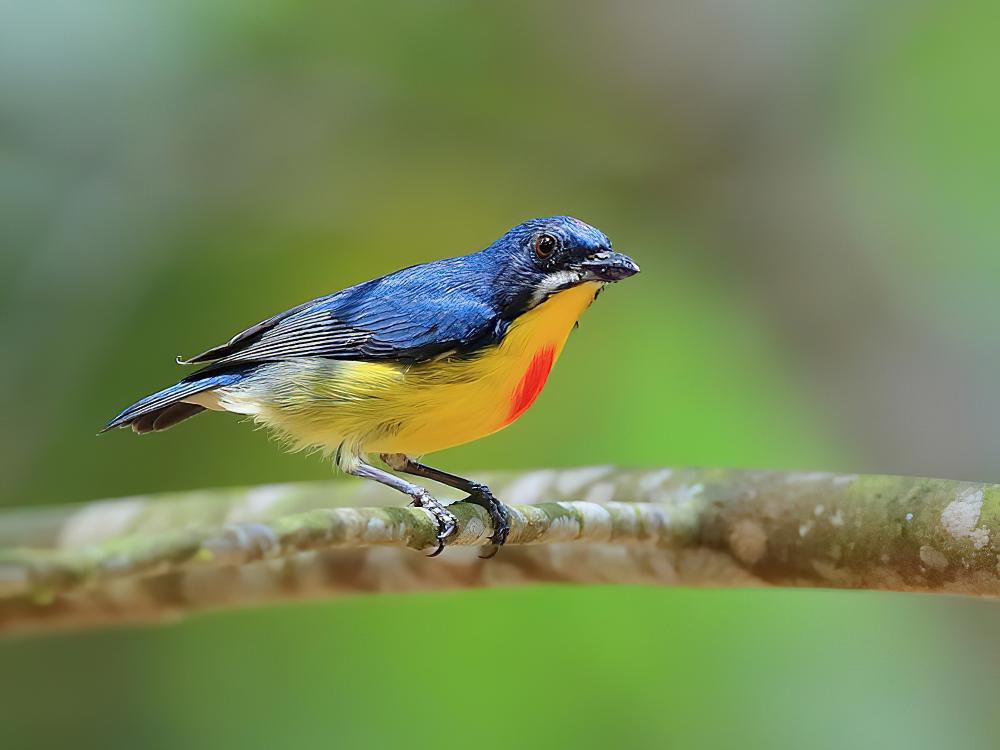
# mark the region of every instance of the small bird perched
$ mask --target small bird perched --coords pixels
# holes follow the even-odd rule
[[[415,457],[479,439],[512,423],[534,403],[578,318],[606,283],[624,279],[640,271],[631,258],[612,250],[610,240],[600,231],[572,217],[559,216],[525,221],[480,252],[410,267],[300,305],[254,325],[223,344],[178,364],[206,363],[205,367],[172,386],[139,400],[112,420],[104,430],[130,426],[138,434],[166,429],[209,408],[248,416],[272,430],[294,448],[317,448],[335,457],[336,466],[348,474],[372,479],[411,496],[412,504],[430,512],[438,524],[438,554],[456,527],[456,517],[425,489],[369,463],[368,454],[377,453],[394,471],[436,481],[469,494],[468,501],[486,508],[492,521],[494,550],[504,543],[509,531],[509,513],[486,486],[422,464]]]

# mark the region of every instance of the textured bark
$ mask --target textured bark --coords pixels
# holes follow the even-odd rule
[[[515,506],[509,545],[493,560],[480,560],[476,554],[491,532],[483,510],[466,502],[454,506],[460,529],[443,555],[433,560],[415,551],[433,547],[434,526],[425,511],[395,506],[397,498],[368,483],[348,482],[280,486],[99,502],[78,507],[0,514],[0,630],[28,630],[162,619],[194,611],[244,604],[355,593],[431,590],[552,582],[724,586],[774,585],[940,592],[1000,597],[1000,485],[897,477],[715,470],[623,470],[597,467],[490,477],[493,488]]]

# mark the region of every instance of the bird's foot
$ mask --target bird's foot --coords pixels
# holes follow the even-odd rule
[[[446,506],[428,493],[424,493],[414,497],[411,504],[428,511],[433,517],[438,526],[437,541],[437,548],[428,557],[434,557],[440,554],[444,549],[446,539],[456,532],[457,526],[457,517],[448,510]]]
[[[486,553],[480,556],[485,559],[491,558],[496,555],[500,547],[504,545],[510,532],[510,512],[506,505],[496,498],[488,487],[477,483],[465,501],[481,506],[486,509],[490,517],[493,527],[493,533],[490,538],[491,547],[485,548]]]

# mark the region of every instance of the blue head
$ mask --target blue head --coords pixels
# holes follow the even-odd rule
[[[577,219],[565,215],[531,220],[514,227],[482,253],[498,264],[497,291],[502,308],[515,315],[528,310],[559,291],[587,282],[607,283],[619,281],[639,272],[639,268],[631,258],[613,250],[609,238],[599,230]]]

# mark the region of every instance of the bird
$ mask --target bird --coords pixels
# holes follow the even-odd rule
[[[437,556],[457,527],[457,518],[425,488],[398,475],[439,482],[469,495],[465,500],[485,508],[491,520],[490,550],[494,553],[507,541],[511,513],[488,486],[423,464],[424,455],[485,437],[513,423],[534,403],[577,321],[606,285],[636,275],[640,269],[630,257],[614,250],[608,237],[593,226],[566,215],[521,222],[481,251],[409,267],[301,304],[249,327],[223,343],[177,364],[203,366],[173,385],[136,401],[108,423],[101,432],[127,427],[139,434],[162,431],[209,409],[244,415],[268,429],[292,449],[313,449],[325,454],[346,474],[373,480],[410,496],[411,504],[430,513],[437,526]],[[371,455],[378,455],[390,471],[377,466]]]

